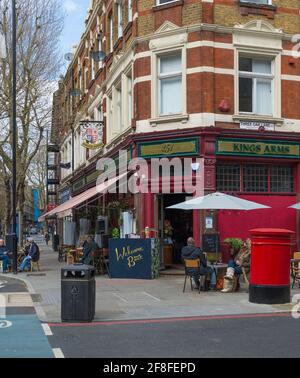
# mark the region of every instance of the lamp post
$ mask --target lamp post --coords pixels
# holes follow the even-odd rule
[[[16,157],[17,153],[17,101],[16,97],[17,63],[17,55],[16,51],[17,47],[17,39],[16,0],[12,0],[12,111],[11,115],[12,135],[12,198],[12,215],[13,227],[12,232],[13,244],[12,242],[13,250],[13,270],[14,274],[17,274],[17,209],[17,195],[16,191],[17,187],[17,161]]]

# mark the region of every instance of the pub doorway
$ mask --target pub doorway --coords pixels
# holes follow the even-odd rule
[[[159,237],[161,241],[162,257],[163,264],[166,268],[178,265],[182,265],[181,254],[182,247],[186,244],[187,237],[193,236],[193,212],[189,211],[173,209],[168,209],[168,207],[184,201],[189,198],[186,194],[163,194],[158,196],[159,220]]]

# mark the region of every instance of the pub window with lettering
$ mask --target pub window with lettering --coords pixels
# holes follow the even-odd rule
[[[237,164],[219,164],[217,167],[217,190],[225,192],[265,193],[294,193],[294,167],[287,165],[279,165],[245,164],[241,165]]]
[[[239,112],[241,113],[262,115],[271,116],[273,115],[273,90],[274,84],[273,61],[272,59],[262,59],[239,56]]]

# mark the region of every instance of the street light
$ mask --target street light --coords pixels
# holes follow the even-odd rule
[[[16,213],[17,203],[17,197],[16,193],[17,183],[17,162],[16,158],[17,148],[17,102],[16,98],[17,62],[16,50],[17,46],[17,36],[16,31],[17,27],[16,12],[16,0],[12,0],[12,111],[11,115],[12,133],[12,161],[13,165],[12,174],[12,208],[13,228],[12,232],[13,266],[13,273],[17,275],[17,217]]]

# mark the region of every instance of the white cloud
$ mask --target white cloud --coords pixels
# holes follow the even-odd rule
[[[76,2],[73,0],[65,0],[64,3],[64,8],[65,8],[67,12],[76,12],[74,11],[78,10],[78,6]]]

